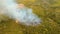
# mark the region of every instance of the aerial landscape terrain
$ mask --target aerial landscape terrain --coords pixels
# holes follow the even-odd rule
[[[3,15],[1,16],[0,14],[0,34],[60,34],[60,0],[17,0],[16,2],[19,4],[21,3],[24,4],[24,5],[29,8],[32,8],[33,13],[36,14],[38,17],[41,18],[42,22],[38,25],[37,26],[27,26],[22,24],[24,24],[16,23],[16,21],[12,19],[10,19],[9,17]],[[2,17],[2,18],[1,18]],[[1,20],[2,19],[2,20]]]

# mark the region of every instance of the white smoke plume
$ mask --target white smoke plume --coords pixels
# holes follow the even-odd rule
[[[22,4],[18,5],[14,0],[0,0],[0,15],[2,14],[7,16],[11,18],[12,19],[17,20],[21,23],[27,25],[36,25],[40,24],[41,20],[42,19],[38,18],[38,16],[33,13],[31,8],[28,8],[26,7]],[[2,16],[0,16],[0,17],[1,17]]]

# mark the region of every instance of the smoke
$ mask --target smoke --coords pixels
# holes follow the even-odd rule
[[[18,8],[18,4],[15,2],[12,1],[14,0],[7,0],[3,1],[5,0],[0,0],[0,14],[6,15],[7,16],[11,18],[12,19],[17,20],[21,23],[27,25],[36,25],[40,24],[41,20],[42,19],[38,18],[38,16],[33,13],[31,8],[28,8],[24,6],[22,9],[20,5],[20,8]]]

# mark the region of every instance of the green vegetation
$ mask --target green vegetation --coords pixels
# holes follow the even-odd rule
[[[26,26],[15,22],[15,20],[10,19],[7,17],[4,18],[5,20],[0,21],[0,34],[60,34],[60,0],[18,0],[18,3],[22,3],[26,5],[28,7],[32,8],[34,13],[37,14],[41,19],[42,17],[42,23],[40,25],[36,26]],[[2,15],[2,17],[3,17],[3,16]]]

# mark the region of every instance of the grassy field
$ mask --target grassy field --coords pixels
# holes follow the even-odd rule
[[[42,0],[18,0],[18,3],[21,3],[26,4],[24,5],[33,9],[33,13],[37,14],[41,19],[42,17],[42,23],[40,25],[36,26],[27,26],[20,24],[17,23],[13,20],[6,17],[5,19],[7,20],[4,20],[0,21],[0,34],[60,34],[60,0],[53,0],[47,1],[47,0],[43,0],[43,3]],[[46,1],[45,4],[44,5],[44,1]]]

